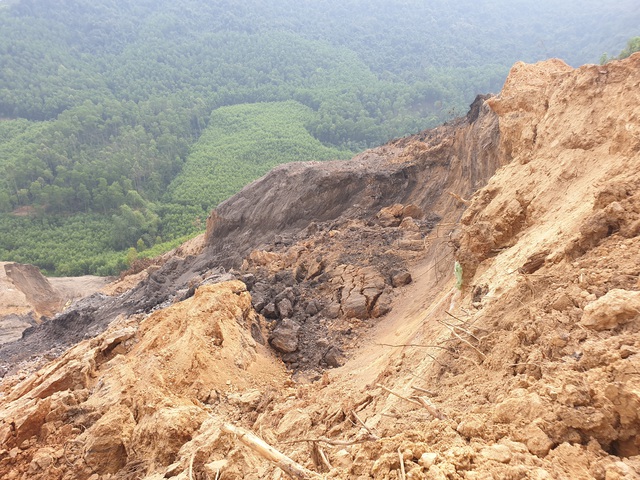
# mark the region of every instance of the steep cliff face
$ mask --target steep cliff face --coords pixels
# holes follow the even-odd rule
[[[466,119],[370,151],[345,164],[296,165],[279,168],[215,210],[210,219],[202,255],[169,260],[133,289],[91,311],[104,322],[117,311],[122,315],[101,334],[80,343],[33,375],[27,367],[4,377],[0,389],[0,477],[9,479],[222,478],[284,478],[274,455],[224,423],[249,429],[288,457],[281,466],[300,478],[435,478],[546,478],[625,479],[639,477],[640,343],[640,53],[622,62],[573,69],[556,60],[513,67],[501,95],[476,104]],[[291,369],[311,378],[313,382],[290,382]],[[460,290],[453,275],[456,259],[463,275]],[[268,187],[281,185],[279,197]]]

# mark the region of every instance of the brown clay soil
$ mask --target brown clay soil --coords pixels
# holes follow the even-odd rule
[[[299,478],[378,479],[640,479],[640,53],[626,60],[574,69],[555,59],[534,65],[515,64],[500,95],[481,102],[466,119],[444,128],[446,136],[433,131],[365,153],[344,166],[311,167],[281,167],[211,214],[203,253],[157,264],[139,284],[91,311],[96,319],[117,315],[104,331],[73,346],[36,372],[26,363],[5,376],[0,387],[0,477],[10,479],[286,479],[283,468]],[[313,209],[311,198],[335,192],[332,172],[359,185],[358,191],[341,191],[343,208],[329,203],[312,224],[303,213]],[[315,192],[292,187],[274,210],[247,199],[276,195],[268,187],[285,178],[297,182],[327,185]],[[282,453],[284,460],[253,447],[248,431]],[[460,263],[463,283],[458,290],[453,273],[455,260]],[[114,300],[137,311],[113,310]],[[438,168],[456,175],[436,175]],[[13,349],[0,350],[9,359]]]

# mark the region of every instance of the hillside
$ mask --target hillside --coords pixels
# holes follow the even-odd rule
[[[597,62],[603,52],[618,53],[636,32],[640,17],[635,0],[620,0],[604,8],[596,0],[488,1],[335,1],[301,2],[297,1],[107,0],[19,0],[0,3],[0,193],[0,260],[35,264],[49,275],[116,274],[130,266],[135,257],[150,257],[202,232],[205,216],[214,207],[278,163],[347,158],[358,152],[439,124],[463,113],[478,92],[498,92],[512,63],[558,57],[573,65]],[[244,132],[229,133],[240,124]]]
[[[560,60],[514,65],[499,96],[476,99],[467,117],[363,153],[349,161],[282,165],[221,205],[209,217],[203,246],[157,261],[130,291],[82,302],[0,351],[7,370],[0,388],[0,474],[6,479],[221,478],[285,478],[277,464],[295,478],[488,478],[631,479],[640,477],[638,327],[640,320],[640,169],[639,93],[640,53],[625,60],[574,69]],[[251,436],[255,434],[284,455],[270,453]],[[61,357],[51,360],[47,350],[71,346]]]

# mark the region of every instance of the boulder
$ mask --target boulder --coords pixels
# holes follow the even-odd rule
[[[324,360],[328,366],[335,368],[342,366],[345,362],[345,357],[343,353],[340,348],[334,346],[327,351],[324,356]]]
[[[640,318],[640,292],[617,289],[613,289],[598,299],[585,306],[581,324],[589,328],[596,330],[603,330],[616,328],[618,325],[626,323],[632,320]]]
[[[289,299],[285,297],[277,302],[277,308],[280,318],[287,318],[292,316],[293,312],[293,307],[292,303]]]
[[[269,342],[273,348],[282,353],[290,353],[296,351],[298,348],[298,334],[301,327],[298,323],[286,317],[273,331],[270,336]]]
[[[410,217],[415,220],[423,218],[424,214],[423,210],[419,207],[413,204],[409,204],[404,206],[401,213],[401,217],[404,219]]]
[[[411,274],[407,271],[396,272],[392,273],[391,282],[393,287],[398,287],[406,285],[412,282]]]
[[[342,311],[345,317],[352,318],[365,319],[369,317],[369,314],[367,306],[367,297],[356,291],[351,291],[348,295],[342,302]]]

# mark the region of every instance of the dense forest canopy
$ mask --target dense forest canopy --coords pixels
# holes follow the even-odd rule
[[[131,248],[143,256],[201,230],[208,210],[278,163],[347,157],[358,151],[437,124],[463,112],[476,94],[499,90],[511,64],[519,60],[530,62],[557,56],[574,65],[597,62],[603,52],[620,52],[640,24],[638,0],[620,0],[605,7],[596,0],[429,0],[245,0],[0,0],[0,259],[35,263],[51,274],[116,273],[132,259]]]

